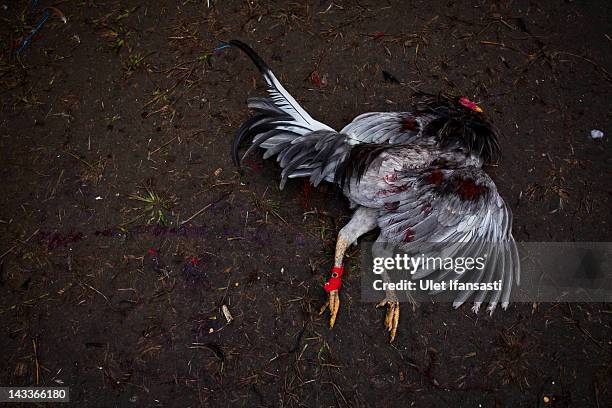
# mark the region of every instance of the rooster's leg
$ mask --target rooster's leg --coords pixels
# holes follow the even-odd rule
[[[387,291],[385,297],[382,301],[378,303],[376,307],[381,307],[386,306],[387,308],[385,319],[385,327],[389,334],[390,338],[390,342],[393,342],[396,336],[399,321],[400,311],[400,305],[398,300],[396,296],[393,291]]]
[[[343,265],[343,260],[346,249],[358,239],[362,235],[377,227],[377,211],[369,208],[359,207],[355,212],[349,223],[344,226],[339,233],[336,245],[334,263],[334,270],[342,269]],[[323,314],[328,307],[330,311],[330,329],[334,326],[340,305],[339,290],[340,288],[328,291],[328,299],[321,309],[319,314]]]
[[[385,324],[385,328],[389,333],[390,342],[393,342],[396,336],[399,321],[400,311],[400,304],[394,290],[385,289],[385,298],[377,304],[377,308],[386,306]],[[388,283],[391,283],[390,277],[385,269],[380,276],[388,289]],[[391,257],[392,253],[383,252],[386,257]],[[375,256],[379,256],[383,254],[378,254]]]

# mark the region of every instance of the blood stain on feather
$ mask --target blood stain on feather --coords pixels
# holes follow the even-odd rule
[[[441,185],[444,179],[444,175],[441,170],[436,170],[432,172],[426,177],[427,184],[428,183],[437,186]]]
[[[402,184],[404,185],[393,186],[390,188],[385,190],[381,190],[376,193],[376,196],[380,197],[384,197],[403,192],[407,191],[409,187],[409,184]]]
[[[405,117],[401,118],[400,122],[401,126],[401,129],[405,131],[412,131],[417,129],[418,128],[418,124],[416,120],[413,116],[407,116],[409,117]]]
[[[410,228],[408,228],[405,233],[403,241],[406,242],[411,242],[413,239],[415,235],[414,231]]]
[[[462,179],[453,181],[453,186],[456,192],[460,195],[462,199],[467,200],[473,200],[479,197],[487,191],[487,188],[483,186],[477,185],[473,179]]]
[[[400,203],[399,201],[395,201],[393,202],[389,202],[384,204],[384,208],[387,210],[392,211],[397,210],[399,207]]]
[[[397,175],[394,171],[394,173],[389,174],[384,177],[385,182],[389,183],[393,182],[397,180]]]

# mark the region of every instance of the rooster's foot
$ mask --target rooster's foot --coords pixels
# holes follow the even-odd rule
[[[328,307],[330,311],[330,328],[333,328],[336,320],[337,315],[340,305],[339,290],[333,290],[328,293],[328,299],[325,304],[321,307],[319,315],[322,315],[325,311]]]
[[[387,306],[385,321],[385,327],[390,334],[390,342],[393,342],[396,336],[399,321],[400,309],[400,305],[396,298],[391,298],[387,297],[377,304],[377,308],[384,306]]]

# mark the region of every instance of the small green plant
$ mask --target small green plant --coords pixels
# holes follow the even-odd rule
[[[201,63],[204,62],[208,63],[210,65],[211,62],[210,61],[212,55],[211,54],[207,52],[203,52],[197,57],[197,61]]]
[[[259,198],[254,193],[253,199],[255,206],[263,215],[264,213],[267,221],[267,215],[268,213],[272,214],[278,218],[285,223],[288,223],[284,219],[279,213],[280,207],[280,203],[277,202],[271,199]]]
[[[120,50],[125,44],[125,40],[121,38],[116,38],[113,42],[111,46],[111,47],[114,51],[118,53]]]
[[[167,93],[164,91],[162,91],[158,86],[155,91],[153,93],[153,101],[162,102],[163,104],[167,104],[171,101],[170,100]]]
[[[165,225],[168,223],[168,215],[174,203],[174,199],[168,199],[161,196],[149,188],[146,188],[145,195],[131,195],[128,197],[132,200],[138,201],[142,203],[142,207],[140,208],[141,214],[128,223],[131,223],[144,217],[147,217],[147,224],[154,223]]]
[[[328,228],[326,225],[321,225],[319,228],[320,235],[320,239],[323,241],[326,241],[330,235],[331,232],[334,232]]]
[[[135,10],[135,8],[131,10],[127,8],[122,8],[119,12],[118,16],[115,19],[115,21],[119,21],[121,20],[129,17],[131,12]]]
[[[126,66],[126,68],[128,72],[132,72],[136,70],[140,67],[141,67],[145,57],[139,53],[137,53],[129,56]]]

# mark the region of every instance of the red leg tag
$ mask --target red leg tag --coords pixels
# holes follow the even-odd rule
[[[332,273],[330,277],[323,287],[326,292],[328,293],[334,290],[338,290],[341,286],[342,282],[342,275],[344,270],[343,266],[339,267],[332,267]]]

